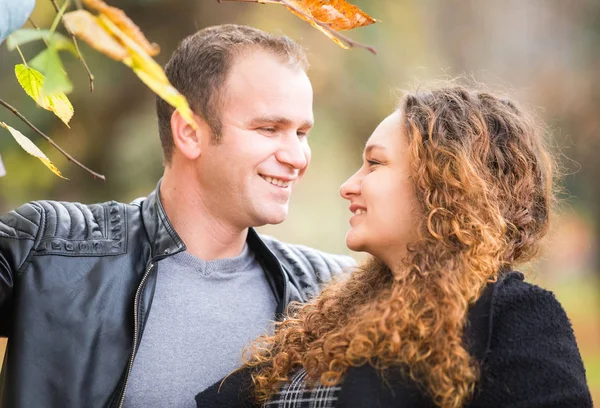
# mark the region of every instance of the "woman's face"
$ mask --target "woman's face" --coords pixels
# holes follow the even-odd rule
[[[410,174],[410,169],[407,138],[402,129],[402,114],[397,110],[379,125],[367,142],[363,157],[363,166],[340,187],[341,196],[350,202],[350,210],[353,214],[350,220],[351,229],[346,236],[346,244],[350,250],[367,252],[381,259],[391,268],[397,265],[406,252],[406,245],[416,238],[417,212],[418,207]]]

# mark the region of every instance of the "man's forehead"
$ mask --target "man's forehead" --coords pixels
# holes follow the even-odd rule
[[[225,84],[235,84],[239,82],[249,85],[262,82],[269,82],[283,75],[290,74],[290,71],[297,74],[306,75],[304,70],[292,63],[284,61],[281,57],[270,52],[258,49],[252,49],[234,54],[228,73],[226,77]]]
[[[245,114],[247,120],[268,120],[282,123],[289,122],[311,124],[313,120],[312,103],[312,87],[308,78],[303,70],[292,65],[286,64],[276,57],[264,52],[243,56],[232,67],[221,92],[223,114]]]

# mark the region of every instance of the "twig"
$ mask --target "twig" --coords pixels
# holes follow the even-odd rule
[[[38,30],[39,32],[40,28],[29,16],[28,20],[33,27],[37,30]],[[51,47],[46,39],[47,38],[42,38],[43,41],[48,48]]]
[[[75,164],[91,174],[94,178],[98,178],[103,181],[107,181],[104,175],[95,172],[90,169],[75,159],[65,151],[48,136],[36,127],[30,122],[20,113],[12,106],[0,98],[0,104],[4,106],[14,114],[38,134],[45,139],[69,160]]]
[[[319,21],[294,5],[287,0],[217,0],[220,4],[224,1],[238,2],[257,3],[261,4],[270,3],[274,3],[281,4],[292,10],[302,16],[306,19],[311,21],[318,25],[335,37],[345,43],[350,48],[356,47],[365,49],[376,55],[377,53],[374,47],[361,43],[355,41],[343,34],[331,28],[329,24],[324,22]]]
[[[23,64],[27,67],[28,65],[22,52],[19,46],[17,45],[16,44],[16,48],[22,60]]]
[[[88,76],[89,80],[90,92],[94,92],[94,82],[93,84],[94,77],[89,68],[78,46],[78,43],[75,35],[70,32],[64,23],[64,16],[60,18],[66,30],[70,36],[74,44],[77,53],[77,57],[81,62]],[[61,10],[55,0],[50,0],[54,7],[57,13]]]
[[[36,24],[35,23],[31,18],[30,16],[28,19],[28,20],[31,25],[36,29],[38,30],[40,29],[38,25]]]

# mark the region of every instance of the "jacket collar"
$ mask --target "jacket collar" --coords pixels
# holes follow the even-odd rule
[[[159,181],[157,187],[141,204],[142,217],[146,232],[150,242],[152,262],[156,262],[166,257],[186,250],[186,246],[173,227],[163,207],[160,196],[160,189],[161,181]],[[278,305],[277,313],[281,315],[284,307],[288,302],[287,278],[282,266],[275,254],[271,251],[253,228],[249,228],[247,242],[250,248],[258,258],[265,270],[270,285],[276,296]]]
[[[151,247],[151,253],[152,261],[155,262],[162,258],[185,250],[186,246],[176,232],[166,214],[160,198],[160,189],[161,181],[159,181],[157,187],[146,199],[141,202],[141,206],[142,218]]]

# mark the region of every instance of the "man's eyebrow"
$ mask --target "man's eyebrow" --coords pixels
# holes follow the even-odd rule
[[[292,121],[287,118],[279,116],[263,116],[252,119],[251,123],[255,125],[258,124],[275,124],[279,125],[283,127],[287,127],[292,125]],[[312,121],[305,121],[298,127],[301,129],[308,128],[312,128],[315,122]]]

